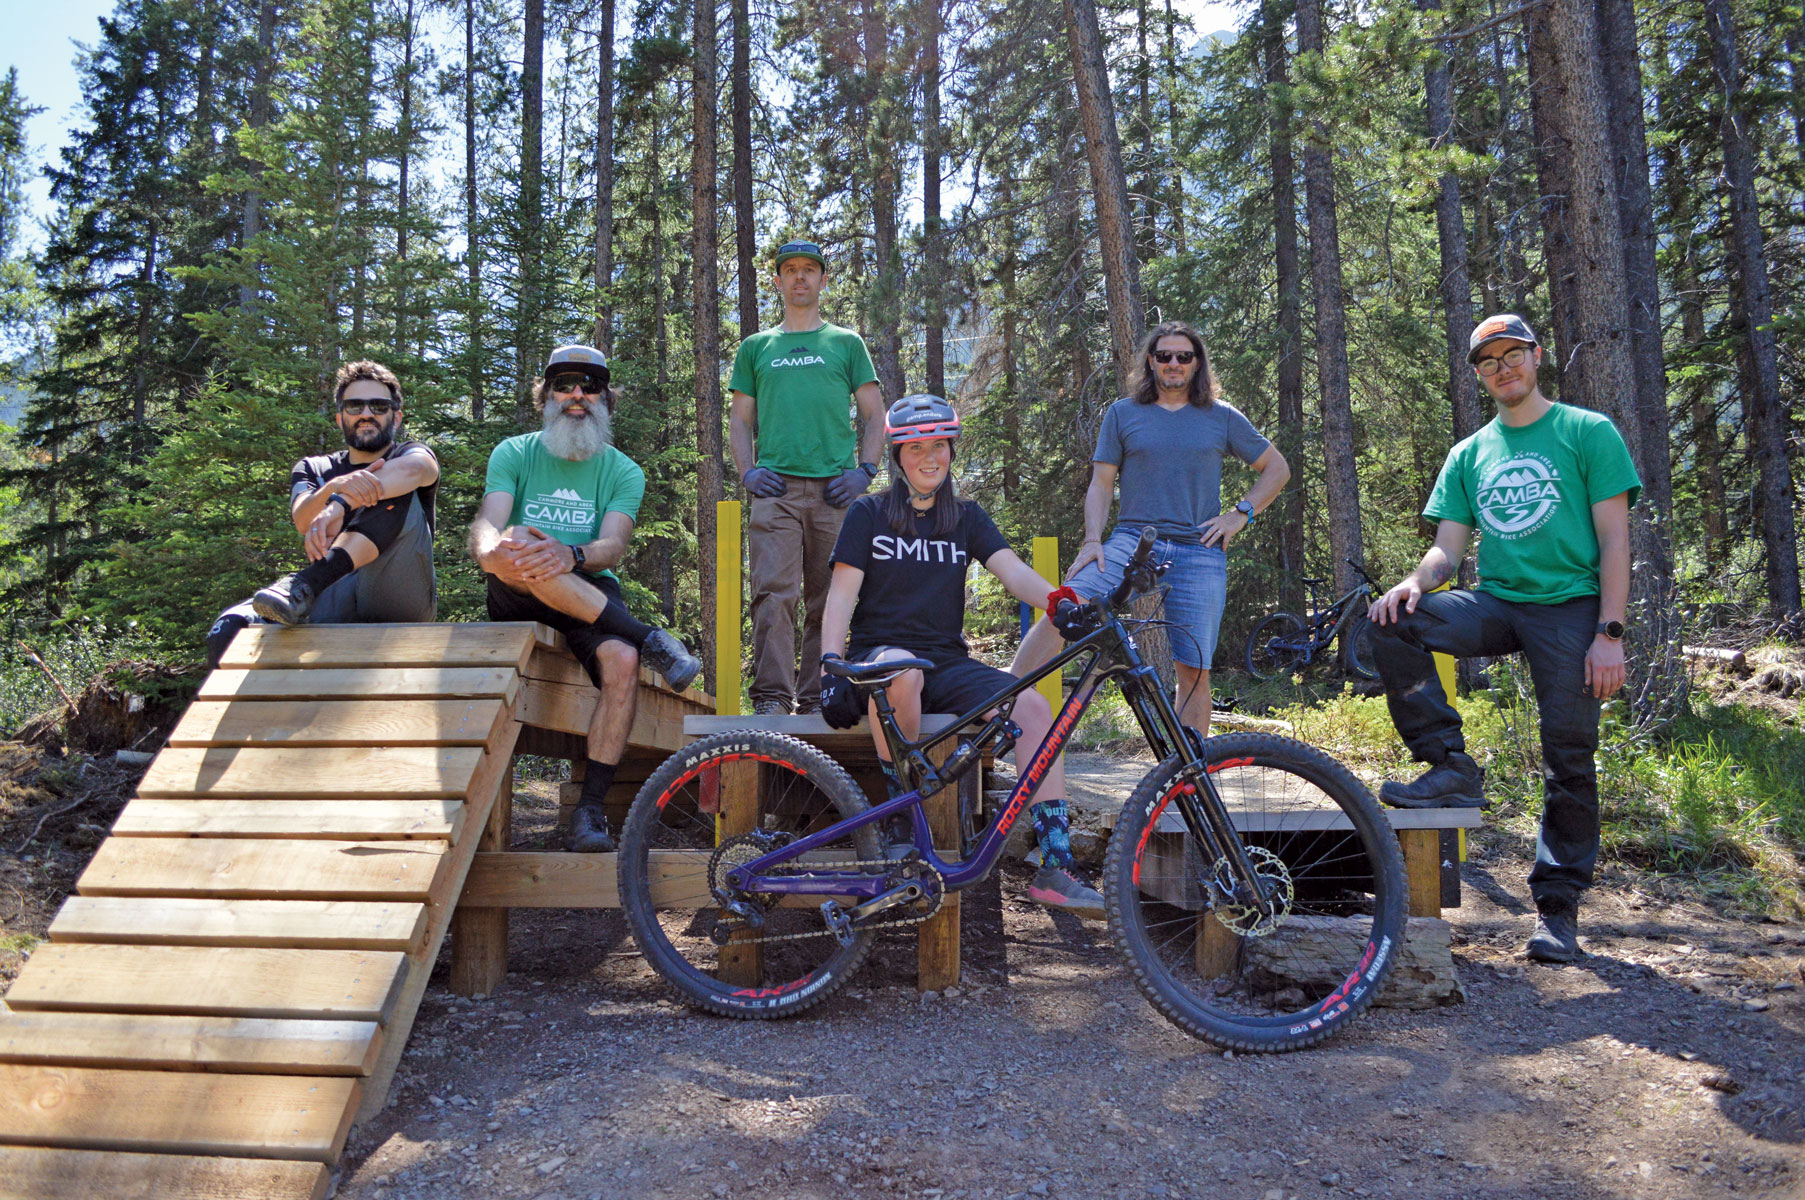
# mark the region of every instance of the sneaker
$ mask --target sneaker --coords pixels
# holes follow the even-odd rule
[[[818,699],[813,701],[799,702],[795,710],[795,715],[818,715],[821,711],[821,705]]]
[[[754,703],[753,714],[759,716],[782,716],[789,715],[789,705],[781,700],[761,700]]]
[[[664,629],[654,629],[639,650],[642,662],[663,677],[669,688],[680,693],[687,689],[702,669],[701,659],[690,653],[674,635]]]
[[[1575,901],[1561,897],[1537,900],[1538,916],[1535,929],[1526,946],[1526,953],[1531,960],[1547,963],[1569,963],[1585,956],[1578,943],[1577,920],[1578,907]]]
[[[1088,886],[1068,869],[1043,865],[1030,883],[1028,894],[1031,899],[1045,907],[1066,911],[1087,919],[1104,919],[1105,913],[1103,897],[1097,890]]]
[[[252,606],[257,615],[270,622],[285,625],[296,625],[306,623],[315,598],[312,586],[296,574],[289,574],[280,578],[270,585],[258,591],[252,598]]]
[[[566,851],[585,853],[609,852],[615,850],[616,844],[609,830],[606,815],[599,806],[581,805],[574,810],[564,841]]]
[[[1421,809],[1459,807],[1482,808],[1487,804],[1483,793],[1483,771],[1467,754],[1458,751],[1450,753],[1442,763],[1433,765],[1415,780],[1407,784],[1388,781],[1380,789],[1381,802],[1394,807]]]

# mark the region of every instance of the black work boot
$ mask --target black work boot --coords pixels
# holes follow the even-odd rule
[[[615,850],[616,844],[609,830],[605,814],[599,805],[579,805],[573,812],[564,840],[565,849],[572,852],[587,853],[609,852]]]
[[[252,606],[257,615],[270,622],[285,625],[296,625],[306,623],[315,599],[313,587],[296,573],[284,576],[257,592],[252,599]]]
[[[702,663],[673,635],[664,629],[654,629],[639,650],[642,662],[663,677],[669,687],[676,692],[683,692],[702,670]]]
[[[1526,953],[1531,960],[1547,963],[1571,963],[1584,956],[1578,942],[1577,920],[1578,906],[1577,901],[1564,897],[1552,896],[1537,899],[1538,916],[1534,932],[1527,942]]]
[[[1452,751],[1443,762],[1433,765],[1415,780],[1407,784],[1389,781],[1380,788],[1380,801],[1393,807],[1408,808],[1484,807],[1486,803],[1483,792],[1483,770],[1464,752]]]

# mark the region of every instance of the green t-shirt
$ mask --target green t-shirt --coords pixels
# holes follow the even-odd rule
[[[866,345],[855,331],[828,323],[809,333],[787,333],[780,327],[755,333],[742,342],[734,362],[729,387],[756,400],[758,466],[792,476],[828,478],[856,464],[857,445],[851,418],[850,393],[878,378]]]
[[[1640,494],[1640,481],[1627,447],[1608,416],[1559,402],[1533,424],[1515,429],[1495,419],[1451,449],[1423,515],[1433,521],[1450,520],[1479,530],[1481,537],[1478,554],[1479,589],[1507,600],[1552,605],[1599,592],[1599,549],[1590,506],[1626,491],[1632,507]]]
[[[593,542],[599,535],[602,518],[607,512],[618,512],[635,519],[645,491],[645,476],[639,465],[612,445],[600,454],[580,462],[558,458],[545,450],[540,432],[508,438],[494,448],[488,463],[484,493],[505,492],[514,496],[509,525],[528,525],[569,546]],[[612,572],[604,570],[590,573],[613,577]]]

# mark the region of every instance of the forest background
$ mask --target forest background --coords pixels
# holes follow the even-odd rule
[[[294,459],[333,448],[329,380],[343,361],[374,356],[404,380],[407,426],[441,454],[440,618],[480,619],[482,587],[462,543],[492,445],[537,423],[526,390],[549,347],[591,339],[609,352],[623,390],[615,437],[651,480],[624,577],[632,605],[706,650],[714,639],[715,502],[739,496],[723,455],[722,375],[741,337],[777,320],[769,253],[791,236],[822,241],[833,265],[824,310],[868,339],[886,398],[926,389],[953,397],[966,421],[958,475],[1021,550],[1038,534],[1075,548],[1094,435],[1147,324],[1179,317],[1204,330],[1227,397],[1276,440],[1295,468],[1291,488],[1235,545],[1220,661],[1234,663],[1247,628],[1275,607],[1303,610],[1306,573],[1351,586],[1350,557],[1390,582],[1414,565],[1431,531],[1417,516],[1448,447],[1492,415],[1465,361],[1466,333],[1484,312],[1518,310],[1544,332],[1546,393],[1607,412],[1626,435],[1647,488],[1635,516],[1633,724],[1655,730],[1690,715],[1678,647],[1716,631],[1798,639],[1805,253],[1805,18],[1785,0],[1264,0],[1239,6],[1237,28],[1202,39],[1168,0],[849,0],[848,4],[581,0],[121,0],[79,56],[84,114],[44,163],[23,133],[33,105],[13,74],[0,81],[0,328],[14,428],[0,430],[0,592],[9,667],[30,647],[191,657],[211,616],[298,561],[284,497]],[[39,247],[26,236],[25,181],[46,171],[52,209]],[[979,609],[981,631],[1006,642],[1016,614],[993,595]]]

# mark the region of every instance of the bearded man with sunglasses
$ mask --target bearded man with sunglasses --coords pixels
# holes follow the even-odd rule
[[[222,612],[206,636],[209,670],[216,666],[238,630],[250,624],[430,622],[436,618],[436,586],[432,554],[439,466],[430,448],[405,438],[402,428],[402,393],[397,377],[383,365],[368,360],[349,363],[338,371],[334,385],[336,420],[347,449],[298,461],[291,470],[291,513],[310,565],[280,578],[247,600]]]
[[[614,401],[607,358],[593,346],[569,345],[553,351],[532,393],[543,413],[543,430],[503,440],[489,458],[484,496],[470,530],[469,551],[487,575],[487,612],[493,621],[539,621],[563,633],[570,648],[601,693],[587,734],[587,760],[581,796],[564,841],[568,851],[597,852],[615,848],[602,807],[627,743],[636,708],[641,660],[680,692],[694,680],[702,665],[673,634],[641,623],[627,611],[619,581],[611,570],[625,558],[645,488],[644,470],[612,444],[611,423]]]
[[[1280,452],[1235,408],[1221,400],[1202,336],[1183,322],[1168,321],[1149,331],[1132,381],[1133,391],[1107,411],[1093,457],[1093,472],[1084,503],[1084,541],[1068,572],[1068,585],[1085,598],[1105,597],[1119,585],[1145,525],[1158,529],[1154,560],[1167,562],[1165,616],[1170,623],[1178,709],[1182,721],[1207,737],[1211,718],[1210,670],[1226,599],[1227,547],[1283,489],[1291,470]],[[1044,617],[1025,637],[1010,672],[1020,677],[1048,661],[1059,645],[1059,635]],[[1221,468],[1225,453],[1251,465],[1259,475],[1245,496],[1225,513],[1221,499]],[[1107,542],[1101,536],[1119,487],[1119,517]]]
[[[1461,717],[1448,701],[1431,652],[1461,657],[1525,654],[1539,709],[1544,806],[1534,866],[1527,879],[1539,916],[1526,950],[1531,959],[1562,964],[1580,958],[1577,919],[1580,895],[1592,882],[1600,835],[1595,759],[1601,702],[1621,689],[1625,676],[1623,641],[1631,569],[1628,516],[1641,487],[1629,450],[1608,416],[1543,397],[1536,376],[1543,352],[1525,319],[1508,312],[1484,319],[1471,334],[1469,360],[1497,408],[1497,418],[1451,449],[1422,516],[1438,523],[1435,540],[1414,571],[1373,604],[1374,655],[1395,727],[1416,759],[1430,765],[1414,782],[1383,784],[1380,800],[1397,807],[1483,807],[1483,771],[1465,751]],[[1475,527],[1481,531],[1476,589],[1434,590],[1454,577]]]

